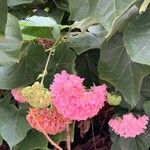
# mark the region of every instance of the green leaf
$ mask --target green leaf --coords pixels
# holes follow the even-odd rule
[[[126,27],[130,21],[134,19],[134,18],[138,13],[138,7],[134,5],[131,7],[118,18],[115,20],[113,24],[111,29],[106,36],[106,38],[108,37],[112,37],[110,36],[112,35],[117,31],[122,32]]]
[[[143,112],[143,106],[145,102],[150,100],[150,76],[149,75],[145,77],[142,81],[140,93],[140,99],[136,106],[135,105],[134,110],[140,110],[141,111],[142,110]]]
[[[57,26],[57,24],[53,18],[48,17],[36,16],[31,16],[33,17],[29,17],[24,20],[20,21],[20,26],[22,27],[26,26],[25,27],[27,26],[32,27],[55,27],[56,24]]]
[[[17,7],[9,8],[9,13],[17,18],[19,19],[17,20],[20,20],[26,18],[29,14],[33,15],[33,13],[31,9],[32,8],[30,8],[25,5],[18,5]]]
[[[144,78],[142,81],[141,87],[140,90],[140,99],[137,104],[133,109],[133,110],[137,110],[141,111],[142,110],[143,112],[143,106],[144,102],[149,101],[150,99],[150,76],[149,75],[145,77]],[[126,101],[122,101],[121,106],[122,107],[128,108],[129,111],[131,108],[131,106],[127,106],[127,105]]]
[[[115,86],[117,90],[121,91],[125,99],[132,107],[136,105],[138,102],[140,98],[140,89],[141,83],[143,78],[150,73],[150,67],[148,66],[138,64],[131,61],[128,56],[125,49],[123,41],[121,36],[117,35],[115,35],[107,44],[106,42],[102,49],[100,54],[100,58],[98,66],[99,76],[100,78],[109,82]]]
[[[150,100],[150,75],[148,75],[148,76],[144,78],[141,86],[141,94],[146,100]]]
[[[113,144],[112,142],[111,150],[121,150],[119,142],[119,136],[118,136],[114,134],[112,138],[112,134],[111,133],[111,137]]]
[[[26,135],[27,132],[30,128],[25,118],[25,116],[24,111],[17,109],[16,108],[16,107],[9,103],[11,102],[10,98],[6,97],[2,102],[1,100],[0,109],[0,134],[7,143],[9,144],[10,148],[14,147],[16,144],[23,140]]]
[[[150,115],[150,101],[145,101],[147,102],[144,102],[143,107],[145,112],[149,117]]]
[[[34,150],[36,149],[45,150],[49,149],[47,148],[48,146],[48,142],[46,138],[44,137],[42,133],[36,132],[38,131],[31,129],[33,130],[29,130],[25,138],[20,143],[15,146],[13,150]]]
[[[59,9],[61,9],[67,11],[69,11],[69,5],[68,7],[69,3],[68,5],[68,0],[56,0],[54,1],[56,5]]]
[[[94,1],[88,0],[68,0],[69,1],[70,13],[70,19],[73,20],[77,20],[79,21],[87,17],[92,17],[96,18],[103,27],[108,31],[110,31],[111,30],[114,23],[126,10],[132,6],[136,0],[99,0],[92,0]]]
[[[73,32],[69,33],[67,39],[68,37],[69,46],[73,48],[77,53],[78,54],[80,54],[85,51],[89,49],[100,48],[106,37],[113,35],[117,30],[121,30],[126,26],[130,19],[132,19],[138,11],[138,9],[135,5],[127,10],[127,12],[123,13],[112,25],[111,30],[110,30],[107,32],[104,27],[100,24],[98,24],[96,19],[91,17],[86,18],[80,21],[76,21],[71,27],[73,28],[71,29],[79,29],[81,30],[81,34],[80,32]],[[85,32],[86,31],[88,32]]]
[[[111,132],[111,138],[113,142],[111,150],[148,150],[150,146],[150,127],[149,124],[145,132],[145,133],[139,135],[134,138],[124,138],[117,135],[113,132]]]
[[[48,30],[44,31],[44,32],[48,32],[48,36],[51,33],[54,37],[56,39],[59,37],[60,33],[59,26],[53,18],[49,17],[35,16],[31,16],[33,17],[26,18],[26,20],[24,20],[20,21],[20,25],[22,29],[23,34],[25,34],[30,35],[34,37],[33,39],[34,39],[41,36],[42,38],[43,34],[43,29],[42,31],[41,28],[43,28],[43,27],[47,29]],[[34,32],[36,31],[39,33]],[[51,38],[50,36],[49,38]]]
[[[9,7],[12,7],[18,5],[31,3],[35,0],[7,0],[7,3]]]
[[[23,40],[27,41],[31,41],[38,38],[38,37],[43,38],[49,38],[47,39],[53,38],[53,36],[50,31],[49,28],[45,27],[40,28],[38,27],[27,27],[22,30],[22,34]]]
[[[33,7],[44,4],[49,0],[7,0],[7,2],[8,6],[12,8],[13,9],[17,8],[18,6],[22,6],[26,8],[26,6],[29,7],[31,6],[31,10],[32,8]]]
[[[65,11],[57,8],[56,6],[50,5],[49,11],[48,12],[48,16],[54,18],[55,19],[57,23],[61,23],[62,20],[64,16]]]
[[[121,138],[120,141],[120,145],[121,149],[128,150],[148,150],[149,146],[145,139],[144,135],[142,136],[141,134],[139,137],[138,135],[135,139],[133,138],[134,139],[129,139]]]
[[[48,75],[46,77],[45,83],[48,88],[50,84],[53,79],[54,75],[59,72],[63,70],[65,70],[70,73],[73,73],[74,71],[75,64],[75,60],[76,56],[74,52],[70,49],[69,48],[67,44],[64,44],[60,45],[56,48],[54,56],[51,57],[48,68]]]
[[[69,45],[69,47],[73,48],[78,55],[90,49],[100,48],[102,43],[103,43],[105,39],[106,31],[101,25],[94,25],[96,26],[92,26],[88,28],[88,32],[80,33],[82,32],[72,32],[67,35],[67,41]]]
[[[9,14],[8,13],[7,22],[5,34],[5,37],[2,39],[0,39],[0,65],[8,64],[17,63],[20,61],[21,54],[22,38],[20,30],[19,25],[17,18],[16,18],[13,16]]]
[[[91,50],[90,50],[81,54],[82,55],[77,56],[76,61],[76,70],[77,72],[80,77],[86,79],[84,80],[84,84],[85,86],[90,88],[93,83],[95,84],[99,84],[99,79],[98,75],[99,75],[97,70],[97,66],[99,59],[100,50],[98,49],[93,49]]]
[[[0,22],[1,20],[0,27],[0,37],[2,33],[3,36],[5,33],[6,24],[7,20],[7,1],[5,0],[0,0]]]
[[[20,40],[22,40],[21,31],[20,32],[19,22],[17,18],[10,14],[8,14],[6,28],[5,34],[7,35],[5,35],[6,39],[8,39],[11,38],[9,39],[14,38]]]
[[[80,29],[83,34],[90,26],[97,24],[97,20],[95,18],[89,17],[87,18],[86,18],[80,21],[75,21],[71,26],[71,30],[76,29],[76,28]]]
[[[127,51],[132,61],[139,63],[144,64],[150,65],[150,50],[149,52],[150,47],[149,43],[150,33],[149,29],[150,27],[149,23],[150,21],[150,10],[148,10],[142,15],[141,15],[129,24],[124,33],[124,40]]]
[[[143,135],[146,143],[150,146],[150,125],[148,123],[148,126],[144,134]]]
[[[38,76],[41,72],[43,68],[41,68],[44,60],[45,63],[45,57],[43,48],[41,46],[35,45],[31,43],[27,43],[22,46],[22,58],[19,63],[11,64],[13,65],[0,66],[0,89],[10,89],[15,88],[19,86],[23,86],[28,84],[34,82]]]
[[[3,139],[1,135],[0,138],[0,146],[3,142]]]

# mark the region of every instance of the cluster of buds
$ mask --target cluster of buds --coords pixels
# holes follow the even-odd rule
[[[112,94],[108,93],[107,97],[107,101],[109,105],[111,105],[116,106],[120,104],[122,98],[120,98],[122,97],[116,94]]]
[[[28,86],[23,89],[22,92],[23,97],[25,97],[27,101],[32,107],[37,108],[44,108],[48,107],[51,103],[52,98],[51,93],[47,90],[49,89],[43,88],[45,87],[38,82],[35,82],[32,86]]]

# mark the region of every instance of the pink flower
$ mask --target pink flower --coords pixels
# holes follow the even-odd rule
[[[42,109],[30,108],[29,114],[26,117],[26,118],[28,122],[31,126],[33,128],[39,131],[39,132],[43,132],[43,129],[47,134],[51,134],[54,135],[61,132],[65,130],[66,126],[66,124],[72,123],[71,122],[71,121],[65,118],[60,114],[56,111],[56,109],[52,108],[54,109],[44,108]]]
[[[94,116],[95,116],[104,105],[104,103],[106,99],[106,85],[98,86],[96,87],[95,85],[88,93],[84,88],[83,83],[83,79],[75,75],[69,74],[65,71],[62,71],[61,74],[56,74],[54,78],[54,80],[51,86],[50,87],[52,93],[53,99],[53,105],[55,106],[59,113],[63,115],[63,116],[72,120],[85,120]]]
[[[148,116],[144,115],[140,117],[141,116],[137,117],[133,117],[135,116],[131,113],[127,114],[126,114],[121,118],[119,117],[115,119],[111,119],[109,122],[109,126],[111,127],[114,132],[122,137],[129,138],[129,137],[134,138],[138,135],[140,135],[140,134],[145,132],[145,129],[147,129],[146,125],[148,124],[149,118]]]
[[[76,98],[80,97],[85,90],[84,89],[83,83],[83,79],[82,79],[79,77],[75,75],[69,75],[66,71],[62,71],[61,74],[57,73],[58,74],[55,74],[53,83],[50,87],[51,90],[52,88],[53,95],[57,95],[61,97],[63,94],[63,96],[72,97]]]
[[[12,89],[11,92],[12,96],[13,94],[14,99],[20,103],[25,103],[26,101],[27,100],[23,97],[22,92],[22,88],[15,88],[17,89]]]

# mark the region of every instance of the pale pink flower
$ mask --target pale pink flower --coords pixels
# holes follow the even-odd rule
[[[12,89],[11,92],[12,96],[13,94],[14,99],[20,103],[25,103],[26,101],[27,100],[23,97],[22,92],[22,88],[15,88],[17,89]]]
[[[47,133],[48,134],[56,135],[57,134],[65,130],[67,124],[71,123],[71,121],[70,120],[65,118],[60,114],[56,111],[56,109],[52,108],[54,109],[44,108],[42,109],[30,108],[28,115],[27,114],[26,118],[31,127],[39,131],[39,132],[43,132],[43,131]]]
[[[122,137],[127,138],[131,137],[129,138],[135,138],[136,136],[142,134],[140,133],[144,133],[147,128],[148,120],[149,122],[149,117],[145,115],[137,117],[136,117],[131,113],[127,114],[126,114],[121,117],[123,118],[117,117],[119,118],[112,119],[109,121],[109,125],[115,133],[121,136]]]
[[[55,106],[59,113],[61,113],[63,116],[72,120],[85,120],[94,116],[95,116],[104,105],[106,98],[107,91],[106,90],[106,85],[98,86],[94,86],[88,93],[85,89],[83,85],[83,79],[75,75],[69,74],[65,71],[63,71],[59,74],[56,74],[54,78],[54,80],[51,86],[50,87],[52,93],[53,99],[53,105]]]

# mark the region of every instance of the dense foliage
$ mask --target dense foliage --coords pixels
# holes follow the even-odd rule
[[[6,141],[12,150],[32,150],[37,149],[44,150],[48,149],[48,142],[41,133],[31,128],[26,119],[26,116],[29,109],[29,105],[16,102],[9,90],[32,85],[37,81],[41,81],[48,90],[53,80],[56,73],[66,70],[68,73],[75,74],[85,79],[83,84],[87,89],[95,85],[106,84],[109,93],[108,102],[113,108],[115,113],[114,116],[121,116],[130,112],[136,116],[140,116],[145,115],[150,116],[150,42],[150,11],[149,6],[150,0],[6,0],[0,0],[0,87],[1,91],[0,106],[0,142]],[[133,138],[127,138],[120,136],[110,129],[111,140],[113,141],[111,150],[147,150],[150,146],[150,126],[145,128],[144,133],[140,134]],[[55,142],[66,141],[66,133],[62,132],[54,136],[50,136]],[[71,125],[71,139],[73,142],[74,130],[74,122]],[[50,59],[46,67],[47,56]],[[37,104],[34,100],[34,106]],[[45,78],[43,81],[43,75]]]

